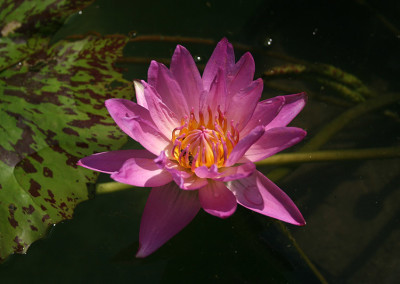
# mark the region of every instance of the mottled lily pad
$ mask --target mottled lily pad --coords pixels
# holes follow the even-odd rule
[[[122,54],[122,50],[128,39],[124,37],[110,37],[104,38],[88,37],[78,41],[61,41],[47,50],[39,50],[20,64],[6,70],[0,74],[0,261],[13,252],[24,253],[32,242],[44,236],[49,225],[53,224],[72,217],[74,207],[80,202],[88,198],[87,184],[95,181],[96,176],[93,172],[76,166],[77,160],[94,152],[107,151],[119,148],[125,141],[125,135],[120,132],[108,114],[104,106],[104,100],[114,97],[132,98],[133,93],[132,87],[113,66],[113,62]]]
[[[0,0],[0,72],[5,69],[24,60],[30,55],[46,47],[52,35],[57,31],[67,18],[71,14],[84,8],[93,2],[93,0],[44,0],[40,1],[32,0]]]

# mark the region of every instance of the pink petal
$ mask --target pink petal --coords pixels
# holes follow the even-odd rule
[[[238,123],[238,130],[241,131],[248,122],[252,116],[261,96],[263,88],[263,81],[261,78],[251,83],[247,88],[242,89],[236,93],[232,95],[229,104],[227,108],[227,117],[233,120],[235,124]]]
[[[142,82],[144,87],[144,91],[150,115],[155,124],[159,130],[168,140],[172,140],[172,132],[176,127],[180,126],[180,119],[176,115],[167,105],[163,103],[155,89],[150,85],[143,81]]]
[[[189,109],[193,108],[196,115],[199,111],[200,96],[203,91],[203,85],[200,74],[196,65],[192,57],[187,49],[180,45],[179,44],[176,48],[171,60],[170,69],[176,80],[180,86],[183,94],[185,96]]]
[[[232,96],[234,95],[242,89],[248,87],[252,83],[254,76],[255,69],[255,65],[254,60],[251,54],[248,52],[246,52],[235,65],[232,70],[228,74],[227,79],[229,83],[228,86],[228,94]]]
[[[237,166],[233,166],[219,169],[214,165],[209,168],[202,166],[195,169],[195,172],[198,177],[206,179],[207,178],[225,182],[234,180],[244,178],[250,175],[254,172],[255,168],[254,163],[249,163],[241,164]]]
[[[225,72],[223,69],[219,69],[210,87],[209,92],[204,92],[200,100],[200,107],[204,114],[208,117],[208,108],[210,108],[213,114],[217,113],[218,106],[224,112],[227,98],[227,93],[225,76]]]
[[[297,225],[305,225],[305,221],[301,213],[291,199],[278,187],[261,173],[257,171],[254,174],[247,178],[233,181],[227,185],[235,195],[238,203],[247,208],[264,215]]]
[[[155,161],[160,169],[166,170],[171,174],[173,179],[178,186],[182,189],[187,190],[193,190],[198,189],[207,185],[207,180],[202,178],[197,177],[191,170],[180,166],[177,162],[169,160],[166,156],[164,150]]]
[[[139,158],[129,158],[123,165],[119,170],[111,175],[111,178],[119,182],[136,186],[145,187],[152,187],[165,185],[173,180],[171,175],[167,170],[160,169],[153,159]]]
[[[142,84],[138,81],[134,81],[135,93],[137,104],[147,109],[148,109],[147,103],[144,96],[144,88]]]
[[[148,198],[142,217],[139,236],[139,249],[135,257],[142,258],[148,256],[159,248],[191,222],[198,212],[200,208],[197,191],[185,191],[178,188],[175,183],[170,183],[164,186],[152,189]]]
[[[230,216],[235,212],[237,205],[236,199],[232,192],[227,188],[223,182],[209,180],[208,185],[200,189],[199,190],[199,198],[202,208],[208,213],[221,218],[226,218]]]
[[[219,69],[223,69],[226,74],[234,68],[235,58],[233,48],[226,38],[223,38],[217,45],[214,51],[206,65],[203,74],[202,79],[204,87],[206,91],[210,90],[211,85],[214,81]]]
[[[77,164],[80,166],[96,171],[110,174],[118,171],[127,160],[133,158],[143,158],[154,159],[156,156],[145,150],[120,150],[116,151],[97,153],[79,160]]]
[[[279,96],[273,98],[262,101],[258,103],[251,118],[243,129],[240,134],[244,136],[248,134],[252,130],[256,127],[260,125],[266,126],[275,118],[281,109],[285,102],[284,96]]]
[[[306,136],[306,132],[302,129],[294,127],[280,127],[267,130],[261,138],[249,148],[244,157],[253,162],[260,161],[296,144],[302,140]]]
[[[303,92],[301,93],[284,96],[285,100],[285,103],[280,111],[274,119],[266,126],[266,130],[277,127],[283,127],[289,124],[297,115],[301,111],[305,105],[307,98],[307,94]]]
[[[196,168],[195,171],[196,175],[200,178],[204,178],[205,179],[209,178],[210,179],[214,179],[219,178],[221,174],[220,173],[217,166],[213,164],[209,169],[207,166],[201,166]]]
[[[224,166],[227,167],[234,165],[237,161],[239,161],[252,145],[257,142],[258,139],[263,135],[265,131],[263,126],[258,126],[250,132],[247,136],[241,139],[238,143],[233,149],[228,158]]]
[[[145,148],[152,153],[157,155],[171,143],[164,135],[160,133],[150,116],[149,111],[141,106],[131,101],[123,99],[108,99],[105,103],[110,114],[119,127],[132,138],[140,143]]]
[[[173,112],[179,117],[183,117],[185,115],[189,115],[190,110],[187,104],[186,98],[183,94],[181,89],[179,85],[171,73],[166,66],[162,64],[152,60],[148,72],[148,84],[152,86],[160,97],[163,103]]]

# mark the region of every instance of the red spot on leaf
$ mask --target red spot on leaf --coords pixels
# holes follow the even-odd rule
[[[51,198],[45,198],[46,201],[52,203],[52,204],[56,203],[56,200],[54,199],[54,195],[51,190],[48,190],[48,196]]]
[[[76,142],[76,146],[82,148],[89,148],[89,145],[87,143],[83,142]]]
[[[16,220],[14,216],[15,212],[17,209],[17,208],[14,204],[10,204],[8,208],[9,210],[9,215],[8,220],[10,224],[13,228],[16,228],[18,226],[18,222]]]
[[[113,131],[108,135],[106,136],[109,137],[111,139],[118,140],[122,138],[124,136],[119,133],[118,134],[117,136],[116,136],[114,131]]]
[[[41,187],[40,184],[35,181],[36,180],[30,179],[30,188],[28,192],[34,197],[36,197],[40,196],[39,189],[40,191]]]
[[[18,236],[16,236],[13,241],[18,245],[13,247],[15,252],[20,253],[22,253],[24,249],[24,245],[22,243],[22,239],[18,238]]]
[[[78,162],[80,158],[70,154],[66,153],[66,155],[68,158],[66,162],[67,165],[75,168],[79,167],[77,166],[77,162]]]
[[[48,209],[43,205],[40,206],[43,211],[46,211]]]
[[[42,222],[44,222],[49,219],[50,219],[50,216],[47,214],[42,217]]]
[[[26,214],[32,214],[35,210],[35,208],[31,205],[28,206],[30,207],[22,207],[23,212]]]
[[[33,87],[31,88],[26,88],[25,91],[8,89],[4,89],[4,94],[15,97],[19,97],[23,99],[30,104],[51,103],[55,105],[61,106],[62,104],[59,99],[55,92],[41,91],[39,94],[34,92],[33,90],[37,90],[42,89],[44,84],[37,82],[39,81],[31,80],[26,78],[28,73],[25,74],[21,73],[22,74],[17,74],[7,78],[6,82],[11,85],[20,86],[24,82],[28,81],[29,82],[24,84],[28,85]]]
[[[30,225],[31,230],[36,231],[38,231],[38,228],[33,225]]]
[[[115,125],[115,123],[107,123],[103,121],[106,120],[106,117],[99,115],[92,114],[88,113],[89,119],[85,120],[74,120],[68,123],[70,125],[75,127],[84,128],[89,128],[95,125],[99,124],[111,126]]]
[[[97,142],[98,140],[94,137],[90,137],[92,138],[87,138],[88,141]]]
[[[71,128],[66,127],[62,129],[63,132],[69,135],[79,136],[79,133]]]
[[[35,108],[31,109],[35,112],[39,114],[43,114],[44,113],[39,110]]]
[[[37,172],[36,168],[34,166],[30,161],[28,158],[23,158],[25,159],[22,159],[18,166],[22,168],[26,173],[33,173]]]
[[[22,157],[27,156],[22,153],[29,155],[36,152],[31,146],[36,144],[33,138],[35,134],[30,125],[25,122],[29,121],[25,117],[20,114],[11,112],[10,110],[5,112],[16,120],[16,126],[22,130],[21,138],[13,145],[14,151],[7,151],[4,156],[6,161],[11,160],[17,159],[17,163],[20,162]],[[9,162],[4,162],[9,165]],[[3,155],[0,157],[3,158]]]
[[[31,155],[32,159],[33,158],[40,163],[42,163],[44,159],[36,152],[32,154]]]
[[[70,115],[77,115],[77,114],[73,109],[66,107],[64,108],[63,109],[65,114]]]
[[[59,211],[59,213],[63,219],[70,219],[70,215],[68,215],[64,212],[63,211]]]
[[[43,174],[45,177],[49,177],[52,178],[53,176],[53,172],[48,167],[44,167],[43,170]]]

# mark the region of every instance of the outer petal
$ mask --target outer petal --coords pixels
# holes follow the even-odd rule
[[[199,198],[202,208],[207,212],[215,216],[222,218],[226,218],[230,216],[235,212],[237,205],[236,199],[232,192],[227,188],[223,182],[209,180],[208,185],[200,189],[199,190]]]
[[[173,112],[179,117],[183,117],[184,115],[188,115],[190,111],[186,102],[186,98],[183,94],[181,89],[179,85],[173,77],[173,76],[166,66],[162,64],[155,61],[151,61],[148,73],[148,84],[155,88],[163,103]]]
[[[119,127],[132,138],[140,143],[145,148],[152,153],[157,155],[171,143],[158,129],[151,118],[148,110],[137,104],[131,101],[123,99],[108,99],[105,103],[110,114]]]
[[[224,70],[226,74],[234,68],[235,58],[233,48],[226,38],[223,38],[217,45],[212,55],[207,63],[203,73],[202,79],[204,87],[206,91],[210,90],[211,85],[215,78],[220,68]]]
[[[290,198],[278,187],[261,173],[257,171],[254,174],[247,178],[240,180],[236,180],[228,183],[229,189],[235,194],[238,203],[245,207],[261,214],[275,218],[296,225],[305,225],[305,220],[296,206]]]
[[[238,124],[238,130],[241,131],[248,122],[252,116],[262,94],[263,86],[263,80],[260,78],[253,82],[246,88],[242,89],[233,95],[230,100],[228,107],[226,108],[227,116],[228,118],[233,120],[234,122]]]
[[[240,133],[242,135],[246,135],[256,127],[260,125],[266,126],[275,118],[283,106],[285,102],[285,98],[283,96],[280,96],[262,101],[258,103],[251,118],[243,129]]]
[[[245,88],[251,84],[254,78],[255,66],[254,60],[252,56],[249,52],[246,52],[235,65],[229,74],[227,79],[229,83],[228,86],[228,94],[233,95],[237,93],[241,89]]]
[[[172,181],[172,177],[169,172],[159,168],[157,164],[154,161],[154,159],[136,158],[132,158],[127,160],[119,170],[119,171],[112,174],[110,177],[119,182],[136,186],[146,187],[150,187],[161,186],[166,184]]]
[[[145,150],[119,150],[116,151],[97,153],[79,160],[77,164],[80,166],[96,171],[110,174],[119,171],[123,164],[129,159],[133,158],[137,158],[154,159],[156,156]]]
[[[254,129],[245,137],[239,141],[239,142],[234,148],[230,154],[224,166],[228,167],[234,164],[242,158],[243,156],[254,143],[259,139],[263,135],[265,131],[263,126],[259,126]]]
[[[306,132],[302,129],[294,127],[280,127],[267,130],[260,139],[249,148],[245,154],[244,157],[253,162],[259,161],[271,156],[279,152],[296,144],[302,140],[306,136]]]
[[[156,91],[152,86],[143,81],[142,82],[144,87],[144,91],[150,115],[155,124],[159,130],[164,136],[168,138],[168,140],[172,139],[172,133],[173,129],[179,126],[180,122],[178,118],[175,113],[171,111],[171,110],[167,105],[163,103]]]
[[[302,92],[302,93],[284,96],[285,99],[285,103],[279,113],[266,127],[266,129],[270,129],[276,127],[283,127],[289,124],[297,115],[303,108],[305,105],[307,98],[307,97],[306,93]]]
[[[192,57],[187,49],[180,45],[179,44],[176,48],[171,60],[170,69],[176,80],[180,86],[183,94],[187,101],[189,109],[193,108],[196,115],[199,111],[200,96],[203,91],[203,85],[200,74],[196,65]]]
[[[139,249],[136,256],[140,258],[148,256],[155,251],[180,231],[193,220],[200,208],[197,191],[186,191],[179,189],[175,183],[170,183],[164,186],[152,189],[148,198],[144,211],[141,222],[139,237]]]
[[[148,109],[147,103],[144,96],[144,88],[142,84],[138,81],[135,80],[134,82],[135,92],[137,104],[147,109]]]

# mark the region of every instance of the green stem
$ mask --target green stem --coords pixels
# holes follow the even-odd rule
[[[307,152],[288,153],[278,154],[268,158],[262,161],[256,162],[256,165],[275,165],[296,163],[315,162],[335,161],[369,159],[395,158],[400,157],[400,147],[389,147],[385,148],[378,148],[360,149],[338,150],[313,151]]]

